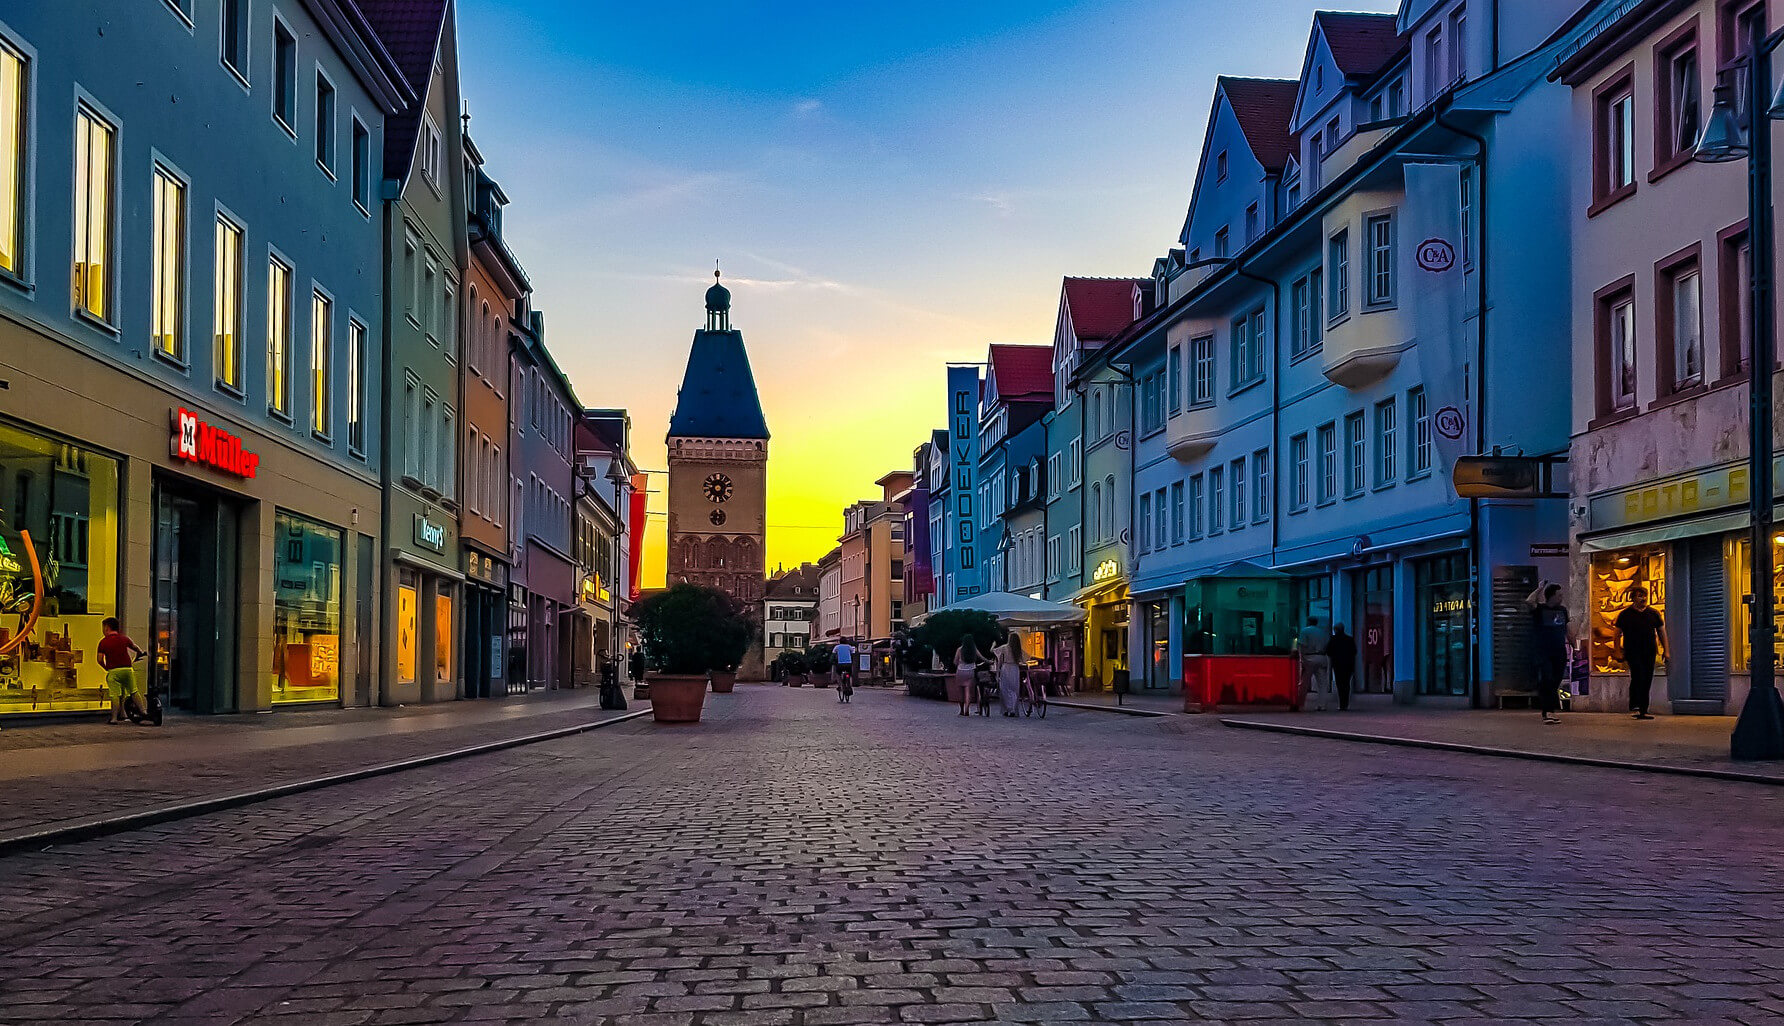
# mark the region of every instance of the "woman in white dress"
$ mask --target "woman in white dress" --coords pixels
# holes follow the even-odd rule
[[[1018,634],[1012,630],[1005,645],[999,647],[997,652],[996,669],[999,695],[1004,717],[1017,717],[1022,673],[1027,661]]]
[[[964,635],[956,656],[955,678],[960,690],[961,698],[959,715],[967,717],[969,708],[975,700],[976,677],[977,671],[983,662],[972,636]]]

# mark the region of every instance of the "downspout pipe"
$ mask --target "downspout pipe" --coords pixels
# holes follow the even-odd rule
[[[1478,454],[1486,451],[1485,417],[1489,260],[1487,240],[1488,212],[1488,142],[1484,137],[1445,119],[1455,104],[1453,91],[1443,99],[1434,119],[1436,125],[1475,144],[1477,229],[1473,233],[1477,248],[1476,263],[1477,320],[1472,388],[1475,413],[1475,447]],[[1475,584],[1471,615],[1474,638],[1471,647],[1471,702],[1476,708],[1484,706],[1485,697],[1482,691],[1482,649],[1485,633],[1481,620],[1482,598],[1487,586],[1481,525],[1482,502],[1478,499],[1469,499],[1469,536],[1474,568]]]

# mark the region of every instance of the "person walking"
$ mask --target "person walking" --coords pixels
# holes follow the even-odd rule
[[[1346,631],[1342,624],[1335,624],[1326,649],[1333,681],[1336,689],[1339,711],[1348,711],[1357,657],[1357,649],[1355,641]]]
[[[837,666],[839,702],[849,702],[852,697],[854,673],[855,651],[851,643],[845,639],[838,644],[834,650]]]
[[[129,721],[139,721],[147,712],[142,703],[142,692],[133,664],[148,654],[120,630],[119,620],[108,616],[102,623],[103,637],[96,647],[98,664],[106,671],[106,683],[111,703],[110,724],[119,724]]]
[[[1309,616],[1297,639],[1296,650],[1300,660],[1301,684],[1307,707],[1319,711],[1326,711],[1331,668],[1327,652],[1331,638],[1326,630],[1319,626],[1317,617]]]
[[[963,636],[955,658],[955,679],[960,688],[961,698],[959,716],[969,716],[968,708],[974,703],[976,687],[976,676],[984,661],[971,634]]]
[[[1011,631],[1006,643],[998,649],[996,657],[996,678],[1002,712],[1005,717],[1016,717],[1018,712],[1022,673],[1026,669],[1027,661],[1019,636],[1015,631]]]
[[[1650,691],[1657,660],[1666,658],[1670,646],[1661,614],[1651,607],[1648,588],[1637,584],[1631,591],[1632,605],[1621,612],[1615,622],[1618,640],[1618,658],[1628,666],[1630,673],[1630,705],[1634,719],[1645,720],[1654,718],[1649,714]]]
[[[1568,671],[1568,650],[1570,626],[1570,613],[1562,601],[1562,586],[1543,580],[1526,600],[1532,612],[1533,665],[1537,702],[1543,724],[1559,724],[1560,689]]]

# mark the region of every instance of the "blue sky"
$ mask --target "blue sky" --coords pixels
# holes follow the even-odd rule
[[[460,48],[473,134],[512,201],[505,228],[536,289],[552,348],[587,405],[631,408],[640,465],[663,467],[662,438],[715,257],[722,260],[771,425],[769,564],[814,559],[834,545],[843,504],[873,495],[873,479],[910,464],[911,451],[942,418],[942,364],[983,358],[990,342],[1050,342],[1061,275],[1144,275],[1180,230],[1216,74],[1295,76],[1316,5],[1299,0],[1139,0],[869,4],[460,0]],[[1346,9],[1393,10],[1389,0],[1354,0]]]

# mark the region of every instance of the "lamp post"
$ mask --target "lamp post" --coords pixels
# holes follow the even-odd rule
[[[1744,761],[1784,759],[1784,706],[1776,687],[1776,639],[1774,623],[1772,516],[1774,499],[1773,382],[1775,359],[1774,250],[1770,121],[1784,118],[1784,91],[1780,91],[1768,108],[1761,108],[1762,98],[1769,94],[1771,55],[1784,39],[1784,32],[1765,36],[1762,19],[1754,25],[1746,67],[1747,85],[1746,119],[1737,109],[1732,85],[1726,80],[1717,83],[1713,108],[1692,156],[1706,164],[1748,159],[1750,290],[1752,334],[1750,358],[1750,688],[1731,737],[1731,758]]]

